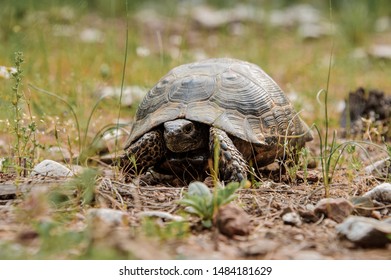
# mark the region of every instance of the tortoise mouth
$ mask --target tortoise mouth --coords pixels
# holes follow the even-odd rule
[[[202,145],[200,145],[200,141],[195,140],[197,139],[183,139],[181,136],[181,139],[175,139],[180,137],[166,137],[166,145],[168,149],[172,152],[177,153],[182,153],[192,151],[199,149]]]

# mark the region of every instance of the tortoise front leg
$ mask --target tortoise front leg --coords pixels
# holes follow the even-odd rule
[[[220,151],[219,154],[219,174],[221,179],[226,182],[233,181],[241,181],[247,178],[247,166],[246,162],[243,157],[243,156],[235,146],[232,141],[227,134],[223,131],[214,127],[210,127],[210,152],[212,159],[213,157],[215,148],[215,142],[217,139]]]
[[[131,173],[138,174],[144,172],[149,168],[155,165],[165,156],[165,152],[164,140],[161,131],[152,131],[145,134],[139,139],[125,150],[125,155],[121,159],[120,165],[124,173],[131,174]]]

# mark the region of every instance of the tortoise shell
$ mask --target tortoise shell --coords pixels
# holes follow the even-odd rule
[[[216,127],[231,135],[250,143],[266,146],[276,142],[276,138],[295,136],[303,142],[313,140],[308,127],[299,117],[288,99],[278,85],[257,65],[239,60],[227,58],[216,58],[183,65],[174,68],[162,78],[146,95],[138,107],[136,118],[127,142],[125,149],[133,143],[145,133],[166,122],[172,120],[182,118]]]

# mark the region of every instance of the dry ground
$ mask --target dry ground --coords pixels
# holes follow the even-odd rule
[[[43,199],[51,187],[63,193],[67,192],[63,180],[41,181],[36,179],[22,180],[16,189],[15,180],[2,174],[0,188],[0,241],[20,246],[20,251],[27,253],[18,257],[37,258],[84,258],[89,256],[85,252],[92,248],[96,249],[113,250],[116,258],[166,259],[170,258],[202,259],[391,259],[390,245],[385,248],[361,248],[340,237],[335,230],[336,222],[326,217],[314,217],[310,215],[305,220],[308,205],[314,205],[325,196],[320,167],[309,170],[307,181],[303,181],[303,172],[298,172],[297,181],[293,182],[283,175],[282,181],[262,178],[258,186],[239,190],[237,199],[233,202],[242,208],[250,217],[250,234],[246,236],[235,236],[230,238],[218,232],[217,228],[203,229],[198,218],[186,215],[187,222],[181,226],[169,228],[176,224],[165,218],[141,219],[139,214],[157,211],[176,215],[182,213],[183,207],[176,203],[188,188],[174,180],[167,180],[163,183],[154,183],[150,175],[145,175],[130,183],[122,183],[116,180],[107,172],[96,180],[95,199],[88,205],[70,204],[66,206],[55,207]],[[354,171],[351,177],[346,175],[353,171],[340,168],[336,171],[330,190],[330,197],[340,197],[347,198],[361,195],[378,184],[378,180],[373,176]],[[51,244],[36,224],[46,220],[64,223],[59,229],[65,232],[89,232],[87,240],[76,244],[62,252],[46,255],[44,250],[45,242]],[[125,214],[121,222],[91,222],[88,212],[94,207],[122,209]],[[281,217],[288,209],[301,213],[303,224],[296,226],[284,224]],[[389,216],[390,207],[377,211],[378,216],[385,218]],[[53,240],[60,235],[53,232],[49,234]],[[70,218],[57,218],[68,213]],[[72,197],[77,197],[77,190],[73,190]],[[97,258],[110,258],[104,255]]]

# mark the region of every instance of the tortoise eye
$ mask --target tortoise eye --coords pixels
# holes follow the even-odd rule
[[[190,123],[185,126],[183,128],[184,133],[188,134],[193,131],[194,127],[192,123]]]

